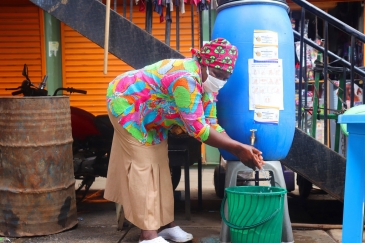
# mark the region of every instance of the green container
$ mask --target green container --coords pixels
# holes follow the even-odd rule
[[[281,243],[282,227],[283,221],[284,197],[287,191],[285,189],[278,187],[256,186],[234,186],[225,189],[225,195],[222,202],[221,209],[221,215],[224,222],[230,227],[231,239],[231,243]],[[226,217],[224,211],[224,206],[227,200],[228,206],[229,221]]]

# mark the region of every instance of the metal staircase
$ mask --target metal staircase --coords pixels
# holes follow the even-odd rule
[[[343,201],[346,161],[345,157],[326,146],[301,130],[303,117],[298,111],[298,127],[295,132],[294,141],[287,157],[281,161],[286,166],[311,183],[315,184],[338,200]],[[165,58],[183,58],[182,54],[167,45],[111,9],[110,18],[109,52],[136,69]],[[103,48],[104,42],[106,6],[98,0],[70,0],[66,1],[60,0],[29,0],[33,3]],[[353,106],[355,76],[365,77],[363,69],[355,66],[353,52],[350,60],[346,60],[336,55],[328,50],[328,41],[322,46],[318,45],[309,39],[303,37],[303,31],[304,25],[302,25],[301,33],[294,31],[295,39],[300,41],[300,75],[299,85],[306,85],[307,81],[302,63],[303,52],[306,45],[311,46],[323,54],[322,73],[325,87],[330,84],[326,74],[331,67],[327,59],[336,60],[335,64],[343,68],[343,80],[349,75],[352,85],[351,106]],[[302,8],[302,22],[307,11],[321,19],[324,23],[324,39],[328,40],[328,25],[332,25],[350,36],[352,49],[354,51],[355,39],[365,43],[365,35],[335,18],[306,1],[300,0],[290,0]],[[324,90],[324,108],[323,112],[325,145],[327,143],[327,121],[330,115],[327,102],[328,93]],[[299,102],[299,111],[305,108],[305,104]],[[303,100],[299,91],[299,101]],[[365,82],[362,89],[365,90]],[[363,101],[365,96],[363,92]],[[344,87],[339,87],[344,90]]]
[[[135,69],[137,69],[166,58],[185,58],[182,54],[170,47],[113,10],[110,10],[109,52],[113,54]],[[106,16],[106,5],[97,0],[70,0],[66,1],[58,0],[29,0],[45,11],[72,28],[104,49],[105,18]]]
[[[294,31],[294,35],[295,39],[300,41],[300,57],[299,86],[307,89],[308,81],[305,75],[306,71],[303,58],[303,54],[307,45],[311,46],[323,54],[323,63],[316,63],[315,72],[323,77],[324,87],[324,107],[321,115],[318,103],[314,102],[313,110],[314,121],[317,119],[323,119],[324,123],[324,145],[300,129],[305,130],[303,125],[304,117],[302,117],[302,112],[298,112],[298,127],[295,132],[294,139],[292,146],[287,157],[281,161],[285,165],[297,173],[299,178],[303,178],[298,183],[300,193],[303,186],[302,191],[310,189],[312,185],[308,188],[308,182],[316,185],[338,200],[343,201],[344,197],[344,192],[346,161],[345,157],[331,149],[327,139],[328,135],[327,122],[330,119],[334,119],[337,123],[337,116],[347,110],[342,108],[342,104],[337,106],[337,110],[333,111],[328,108],[327,99],[329,95],[326,87],[332,83],[327,74],[332,72],[336,72],[340,75],[339,99],[339,103],[345,100],[345,82],[348,78],[351,82],[351,108],[354,104],[354,91],[355,77],[364,80],[365,74],[363,67],[356,67],[354,59],[355,41],[357,40],[365,44],[365,35],[311,4],[307,1],[297,0],[291,0],[302,8],[301,15],[301,20],[304,24],[305,13],[309,12],[322,20],[324,24],[324,46],[320,46],[303,35],[304,29],[304,25],[301,26],[300,33]],[[351,51],[349,61],[329,51],[328,46],[329,39],[328,34],[329,25],[334,27],[347,34],[351,39]],[[302,103],[302,95],[299,91],[299,102],[298,111],[309,111],[308,107]],[[337,124],[336,135],[339,136],[339,126]],[[362,87],[364,91],[365,85],[363,81]],[[365,95],[363,92],[363,100],[365,100]],[[302,192],[307,196],[308,192]],[[329,64],[328,60],[332,60]],[[334,147],[338,148],[338,144]]]

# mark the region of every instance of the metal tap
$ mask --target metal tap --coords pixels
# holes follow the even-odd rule
[[[256,139],[255,132],[258,130],[256,129],[250,129],[251,134],[250,139],[251,144],[253,147]]]

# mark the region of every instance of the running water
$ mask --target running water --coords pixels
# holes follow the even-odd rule
[[[271,181],[268,173],[270,172],[266,171],[262,166],[262,168],[260,171],[256,166],[256,171],[262,172],[263,175],[268,182],[269,180],[269,186],[267,187],[271,187]]]
[[[262,172],[266,180],[269,181],[269,187],[271,187],[271,182],[268,175],[268,172],[262,167],[261,173]]]

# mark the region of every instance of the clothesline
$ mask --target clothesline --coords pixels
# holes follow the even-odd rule
[[[185,4],[188,3],[188,0],[135,0],[136,5],[140,6],[139,7],[139,11],[145,11],[146,7],[146,1],[153,1],[154,9],[154,11],[158,13],[160,16],[160,22],[167,21],[172,22],[171,15],[172,10],[173,12],[174,6],[179,7],[180,13],[184,14],[185,12]],[[209,10],[209,5],[211,5],[211,9],[216,9],[217,4],[217,0],[190,0],[190,4],[195,4],[193,5],[197,6],[197,11]],[[164,7],[166,10],[166,14],[164,17]]]

